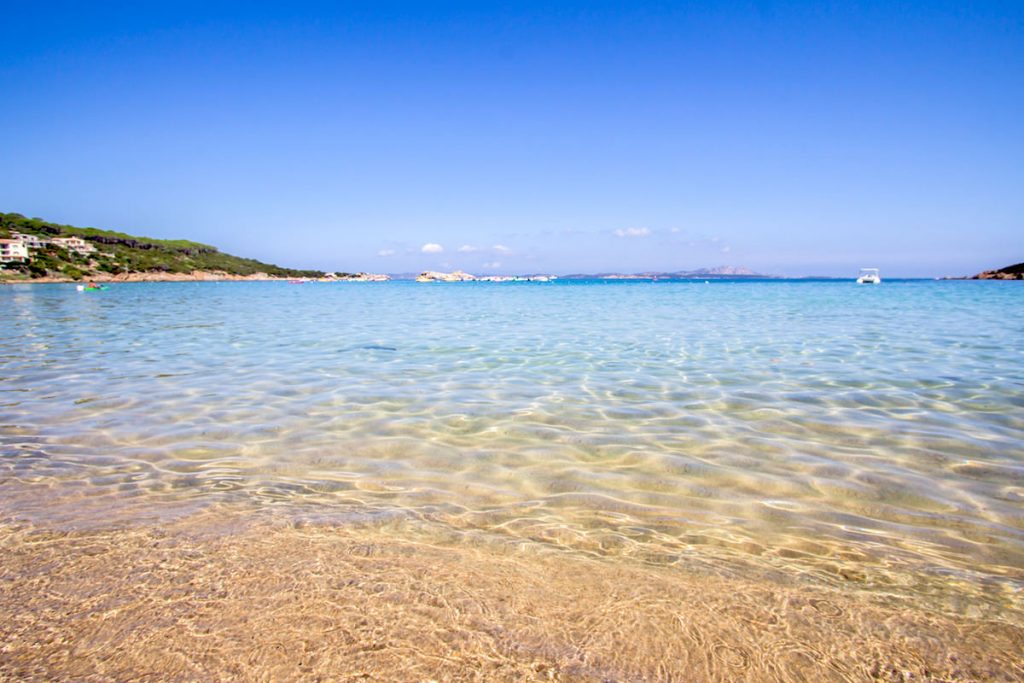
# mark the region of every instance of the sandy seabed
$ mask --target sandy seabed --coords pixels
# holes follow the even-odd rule
[[[24,681],[463,681],[1024,681],[1024,627],[1000,620],[972,618],[930,611],[895,597],[718,576],[560,552],[429,543],[382,527],[299,523],[258,516],[198,514],[155,525],[64,532],[11,521],[0,526],[0,679]]]

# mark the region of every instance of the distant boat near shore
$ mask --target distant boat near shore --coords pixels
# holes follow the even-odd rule
[[[879,269],[875,268],[861,268],[860,273],[856,281],[859,284],[873,284],[877,285],[881,283],[881,279],[879,273]]]

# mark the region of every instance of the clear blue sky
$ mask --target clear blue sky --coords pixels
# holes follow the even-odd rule
[[[480,273],[675,270],[734,263],[768,273],[849,275],[860,266],[880,266],[884,274],[916,276],[963,274],[1024,260],[1024,2],[710,3],[386,3],[130,3],[5,1],[0,46],[0,209],[67,223],[208,242],[230,252],[298,267],[396,272],[458,267]]]

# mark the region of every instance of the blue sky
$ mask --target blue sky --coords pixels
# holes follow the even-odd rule
[[[67,223],[209,242],[226,251],[296,267],[391,272],[462,268],[477,273],[672,270],[731,264],[771,273],[849,275],[860,266],[880,266],[885,274],[915,276],[963,274],[1024,259],[1024,2],[746,3],[280,3],[37,3],[6,0],[0,55],[0,209]]]

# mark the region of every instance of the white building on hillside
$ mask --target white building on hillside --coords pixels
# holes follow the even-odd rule
[[[0,239],[0,261],[5,263],[14,262],[23,263],[29,261],[29,255],[27,246],[19,240],[13,239]]]
[[[93,245],[81,238],[72,236],[73,237],[56,237],[51,240],[52,244],[83,255],[86,255],[96,251]]]
[[[50,244],[50,240],[41,237],[37,235],[21,233],[16,231],[11,231],[11,235],[12,239],[19,240],[30,249],[40,249]]]

